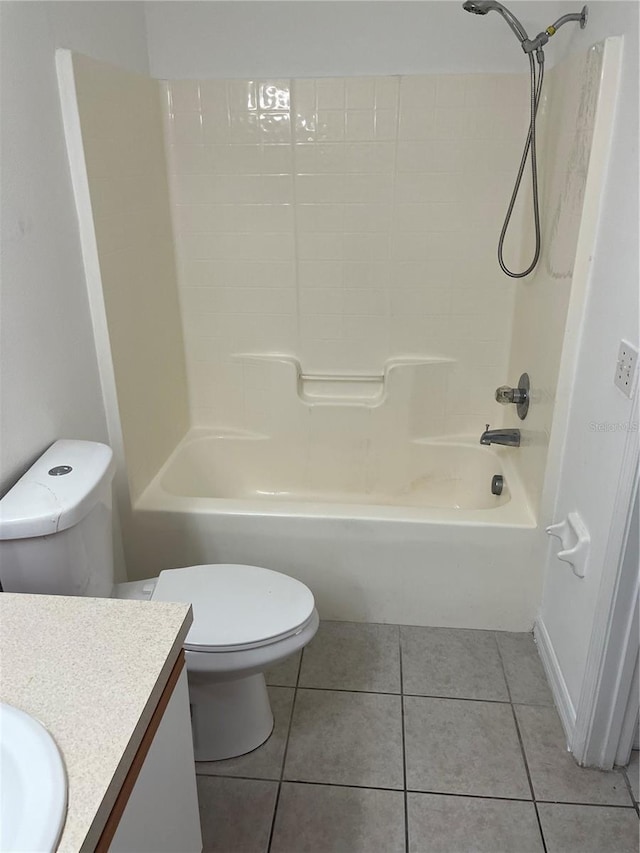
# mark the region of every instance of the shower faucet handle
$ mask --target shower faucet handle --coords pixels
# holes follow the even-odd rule
[[[530,382],[528,374],[524,373],[520,377],[516,388],[506,385],[501,386],[496,389],[495,396],[496,401],[502,405],[515,404],[517,407],[517,414],[520,419],[523,419],[527,416],[530,399]]]
[[[526,392],[524,389],[514,388],[504,385],[496,389],[495,398],[497,402],[503,405],[507,405],[513,403],[517,404],[523,402],[526,398]]]

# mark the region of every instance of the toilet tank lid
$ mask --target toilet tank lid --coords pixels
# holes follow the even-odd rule
[[[101,443],[77,440],[58,440],[45,452],[5,495],[0,501],[0,540],[36,537],[53,534],[74,526],[86,516],[95,506],[105,485],[110,483],[116,470],[111,448]]]

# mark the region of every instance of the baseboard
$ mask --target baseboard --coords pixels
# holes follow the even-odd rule
[[[537,644],[539,653],[564,730],[568,744],[572,744],[576,721],[576,712],[549,635],[543,621],[538,617],[534,627],[534,637]]]

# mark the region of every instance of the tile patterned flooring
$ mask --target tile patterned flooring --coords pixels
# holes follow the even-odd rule
[[[323,621],[315,639],[302,653],[272,669],[267,676],[275,720],[274,732],[264,746],[240,758],[196,765],[205,853],[472,853],[638,853],[638,752],[627,771],[604,772],[579,768],[566,751],[563,733],[531,635]]]

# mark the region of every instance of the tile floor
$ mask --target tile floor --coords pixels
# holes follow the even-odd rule
[[[204,848],[210,853],[523,853],[638,853],[638,752],[627,771],[603,772],[578,768],[566,750],[562,731],[531,635],[324,621],[314,641],[303,652],[267,673],[276,727],[264,746],[240,758],[197,765]]]

